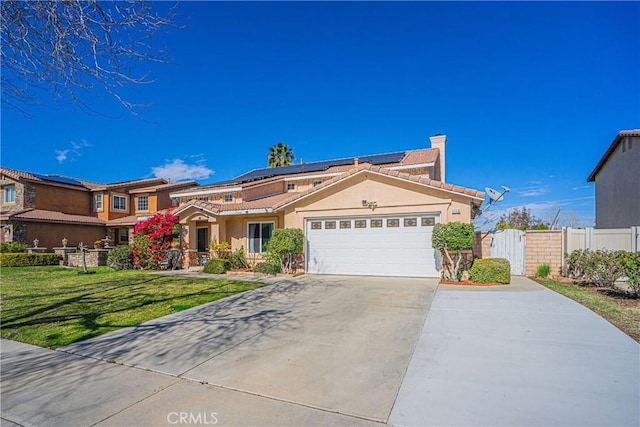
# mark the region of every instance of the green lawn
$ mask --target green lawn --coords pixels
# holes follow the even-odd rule
[[[608,289],[577,285],[568,283],[562,283],[555,280],[542,279],[536,278],[536,281],[552,290],[565,296],[585,306],[609,321],[636,341],[640,342],[640,299],[624,297],[624,294],[612,292]]]
[[[0,272],[0,335],[4,338],[52,348],[58,347],[199,305],[262,286],[262,283],[231,280],[158,275],[143,271],[114,271],[108,267],[92,268],[97,274],[79,275],[77,270],[59,267],[22,267],[18,268],[2,268]]]

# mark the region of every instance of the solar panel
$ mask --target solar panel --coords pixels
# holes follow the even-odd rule
[[[214,185],[233,184],[238,184],[267,178],[276,176],[300,173],[324,171],[333,166],[340,166],[354,164],[355,157],[348,158],[337,159],[331,160],[314,162],[273,168],[268,168],[256,169],[241,175],[233,179],[226,181],[217,183]],[[405,151],[398,152],[358,157],[360,163],[368,163],[375,165],[394,163],[398,163],[405,155]]]
[[[32,174],[38,178],[46,181],[59,183],[76,186],[85,187],[82,183],[75,179],[58,175],[50,175]]]

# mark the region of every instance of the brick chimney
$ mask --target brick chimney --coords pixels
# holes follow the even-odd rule
[[[433,178],[442,182],[445,182],[445,147],[447,138],[446,135],[438,134],[430,137],[431,148],[435,148],[439,150],[439,156],[434,167],[434,174]]]

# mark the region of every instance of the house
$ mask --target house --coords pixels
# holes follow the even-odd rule
[[[446,135],[431,136],[431,148],[300,164],[282,167],[253,170],[231,180],[210,185],[173,192],[170,196],[178,205],[174,212],[182,226],[183,245],[187,246],[184,266],[199,265],[207,255],[210,242],[228,242],[233,250],[243,247],[248,257],[262,256],[275,228],[301,228],[305,235],[305,269],[307,273],[369,275],[394,275],[424,277],[439,277],[439,254],[431,246],[431,236],[434,224],[455,221],[470,222],[484,198],[484,193],[445,182],[445,153]]]
[[[107,184],[101,184],[79,179],[56,175],[39,174],[15,170],[2,167],[0,171],[0,226],[2,230],[0,237],[1,241],[16,241],[31,246],[36,238],[39,242],[38,247],[50,249],[62,246],[62,239],[67,238],[69,246],[75,246],[82,242],[87,245],[108,236],[117,244],[128,244],[133,226],[140,219],[147,217],[157,211],[171,206],[170,192],[179,189],[196,185],[195,181],[172,183],[160,178],[136,180]]]
[[[596,228],[626,228],[640,225],[640,129],[623,130],[618,133],[587,179],[588,182],[595,182],[596,212]]]

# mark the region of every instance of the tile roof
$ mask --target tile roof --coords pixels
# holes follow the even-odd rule
[[[431,163],[435,163],[439,156],[439,150],[435,148],[426,149],[407,151],[405,156],[399,164],[405,165],[418,164]]]
[[[138,223],[138,216],[132,215],[133,216],[128,216],[116,219],[110,220],[106,222],[106,225],[110,227],[113,226],[132,226]]]
[[[485,193],[480,191],[446,183],[421,176],[404,173],[400,171],[388,169],[380,166],[376,166],[368,164],[362,164],[346,173],[326,181],[321,184],[306,191],[296,194],[288,200],[286,200],[274,206],[276,210],[299,199],[358,173],[365,170],[419,183],[433,188],[440,189],[479,199],[484,199]]]
[[[37,209],[31,209],[10,215],[10,219],[18,219],[26,221],[44,222],[67,223],[79,224],[100,225],[104,226],[107,222],[99,218],[82,215],[67,214],[62,212]]]
[[[132,194],[151,192],[168,190],[176,188],[187,187],[195,187],[200,185],[194,180],[187,181],[182,181],[170,183],[165,183],[146,187],[133,189],[128,192]]]
[[[587,182],[594,182],[596,177],[596,176],[608,160],[615,150],[620,141],[622,141],[624,137],[640,137],[640,129],[633,129],[631,130],[622,130],[618,133],[593,170],[587,178]]]
[[[151,178],[147,179],[143,179],[124,181],[114,183],[104,184],[98,184],[90,190],[97,191],[101,190],[103,191],[118,188],[130,186],[145,186],[150,187],[150,186],[166,184],[168,182],[161,178]]]

